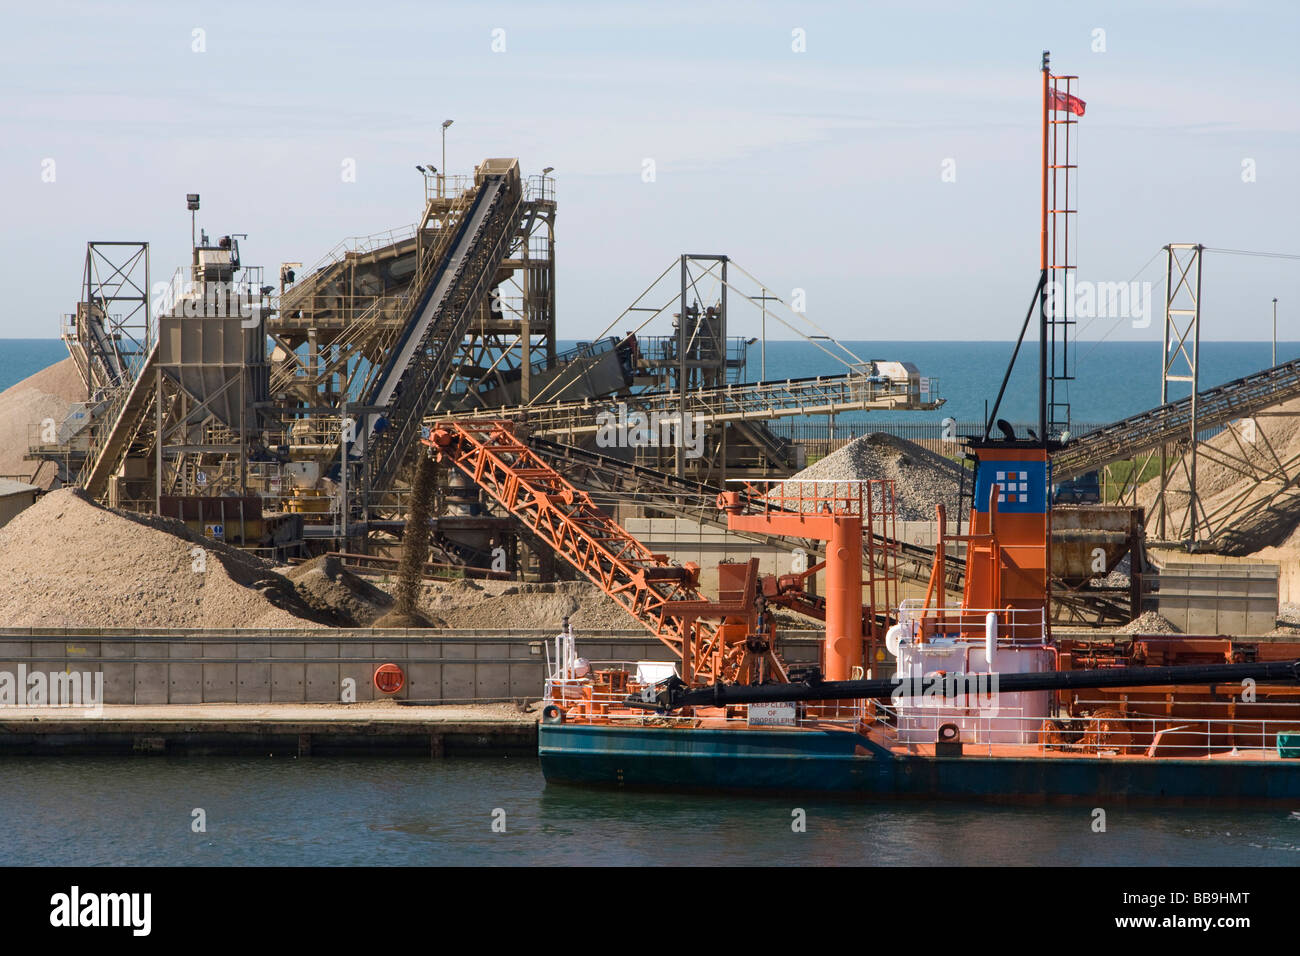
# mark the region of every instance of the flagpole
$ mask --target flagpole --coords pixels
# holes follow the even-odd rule
[[[1049,277],[1048,272],[1047,242],[1048,224],[1048,150],[1049,86],[1050,52],[1045,50],[1042,56],[1042,132],[1040,262],[1041,279],[1039,332],[1040,340],[1039,421],[1039,438],[1045,447],[1048,439],[1047,390],[1047,302]]]

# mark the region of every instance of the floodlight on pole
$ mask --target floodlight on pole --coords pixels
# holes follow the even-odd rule
[[[196,283],[198,275],[198,265],[196,248],[196,214],[200,207],[200,195],[196,193],[187,194],[187,208],[191,213],[192,226],[191,233],[191,252],[192,258],[191,281]]]
[[[441,124],[442,134],[442,164],[441,168],[445,170],[446,166],[446,130],[453,124],[454,120],[448,119]],[[439,179],[439,193],[440,197],[445,196],[445,189],[444,184],[445,178],[445,174],[440,174]]]

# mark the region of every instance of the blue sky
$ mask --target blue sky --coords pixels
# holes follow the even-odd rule
[[[486,156],[519,156],[526,174],[556,168],[559,333],[568,340],[600,332],[680,251],[726,253],[779,291],[806,289],[809,316],[841,339],[1011,339],[1017,330],[1037,271],[1038,60],[1049,47],[1057,70],[1079,74],[1088,112],[1081,122],[1079,264],[1083,280],[1164,282],[1160,260],[1139,272],[1166,241],[1270,252],[1300,253],[1293,226],[1300,209],[1300,12],[1288,3],[666,3],[124,3],[31,3],[7,11],[0,43],[0,210],[0,269],[8,294],[0,336],[56,336],[58,316],[74,308],[87,239],[149,239],[156,280],[188,259],[187,191],[203,194],[201,222],[211,234],[246,233],[245,262],[316,261],[341,239],[413,222],[423,193],[414,163],[439,160],[439,123],[449,117],[448,171],[461,173]],[[1207,339],[1264,339],[1271,334],[1271,297],[1280,297],[1281,339],[1300,334],[1300,261],[1206,256],[1204,334]],[[1112,338],[1158,339],[1159,317],[1144,331],[1120,323]],[[341,181],[343,160],[356,160],[356,182]],[[806,31],[806,53],[791,50],[795,29]],[[646,158],[656,161],[656,181],[641,181]],[[940,178],[945,159],[955,160],[956,182]],[[46,159],[55,160],[55,182],[41,182]],[[1098,320],[1084,335],[1098,337],[1114,324]],[[1255,182],[1241,181],[1245,159],[1254,160]],[[194,29],[204,31],[205,52],[192,52]],[[497,28],[504,29],[505,52],[491,50]],[[1093,52],[1097,28],[1105,31],[1105,52]]]

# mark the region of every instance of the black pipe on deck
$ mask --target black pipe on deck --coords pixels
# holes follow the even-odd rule
[[[983,694],[1122,687],[1129,688],[1191,684],[1224,684],[1247,680],[1300,683],[1300,660],[1275,662],[1208,665],[1150,666],[1003,674],[947,674],[923,679],[898,676],[888,679],[825,681],[756,685],[720,684],[692,690],[674,676],[628,699],[629,705],[669,710],[690,706],[719,706],[756,703],[876,699],[930,695],[954,699],[969,692]]]

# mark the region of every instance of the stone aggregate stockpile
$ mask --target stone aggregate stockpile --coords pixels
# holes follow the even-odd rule
[[[50,493],[0,529],[0,627],[276,628],[385,626],[383,615],[394,607],[393,584],[371,583],[342,567],[336,558],[324,556],[293,567],[276,564],[192,533],[178,520],[120,512],[99,505],[74,488]],[[589,582],[527,583],[459,580],[421,583],[416,591],[417,613],[428,626],[479,629],[558,629],[566,615],[579,630],[637,629],[633,619]]]
[[[418,610],[436,626],[465,629],[554,628],[558,632],[566,616],[574,629],[588,632],[600,630],[636,630],[641,627],[624,609],[589,582],[521,583],[502,581],[461,580],[450,582],[424,582]]]
[[[793,476],[791,481],[776,486],[776,493],[788,496],[809,495],[846,495],[855,493],[850,482],[872,479],[888,479],[894,482],[896,516],[899,521],[931,521],[935,519],[935,505],[943,504],[951,521],[957,514],[963,468],[961,464],[906,440],[882,433],[871,433],[851,441]]]
[[[221,543],[193,535],[181,522],[171,519],[130,514],[99,506],[75,488],[51,492],[0,529],[0,624],[12,627],[96,626],[101,627],[289,627],[336,623],[304,601],[293,585],[268,562]]]
[[[85,387],[71,358],[67,358],[19,382],[0,393],[0,475],[17,476],[22,480],[29,480],[37,468],[37,462],[23,459],[33,438],[33,428],[37,429],[47,420],[57,424],[62,423],[74,402],[85,401]],[[52,471],[52,466],[47,465],[44,471]]]

